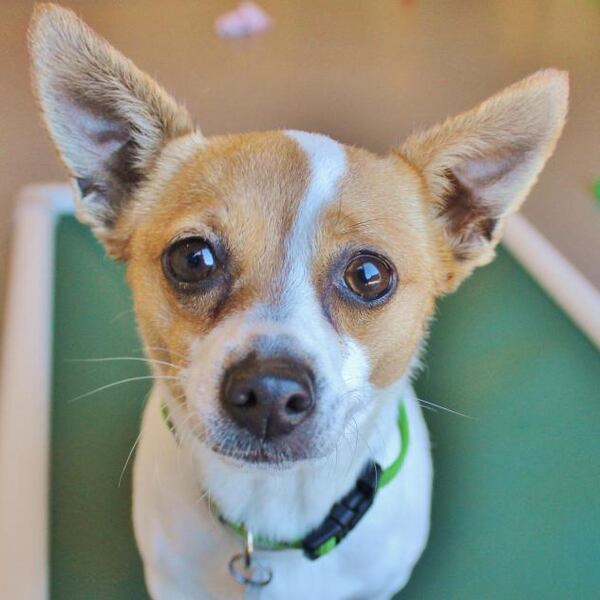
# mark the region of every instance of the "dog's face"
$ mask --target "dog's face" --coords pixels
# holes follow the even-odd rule
[[[402,376],[417,346],[433,307],[437,265],[418,177],[410,166],[397,157],[382,158],[344,146],[324,136],[298,132],[272,132],[174,143],[167,151],[176,158],[176,167],[146,208],[129,217],[135,222],[129,244],[129,279],[133,288],[138,318],[149,346],[168,349],[159,358],[185,364],[177,392],[202,436],[221,452],[254,460],[285,460],[314,457],[330,451],[351,417],[359,418],[371,395],[371,386],[387,386]],[[194,146],[187,160],[180,160],[179,146]]]
[[[91,226],[113,256],[126,261],[140,328],[156,369],[170,387],[172,399],[186,413],[185,426],[218,453],[251,462],[286,464],[330,454],[348,423],[366,418],[378,408],[372,399],[374,390],[388,387],[405,375],[423,339],[437,296],[452,290],[477,266],[490,260],[501,231],[503,217],[522,202],[553,148],[566,116],[567,76],[546,70],[508,89],[474,109],[423,134],[412,135],[402,147],[384,158],[341,144],[325,136],[292,131],[205,138],[192,125],[187,113],[151,80],[89,30],[71,12],[56,8],[41,8],[34,19],[31,37],[37,88],[48,127],[79,189],[78,215]]]

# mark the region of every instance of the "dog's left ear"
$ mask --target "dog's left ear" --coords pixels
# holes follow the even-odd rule
[[[77,213],[81,220],[91,225],[94,232],[114,257],[125,258],[126,235],[118,232],[118,221],[136,191],[151,174],[161,150],[170,140],[191,132],[193,128],[188,112],[179,105],[153,80],[96,34],[71,11],[52,4],[43,4],[36,7],[29,31],[30,47],[33,64],[33,81],[49,132],[78,188]]]
[[[525,198],[552,152],[564,125],[568,102],[568,77],[565,72],[549,69],[537,73],[507,88],[470,111],[450,119],[426,132],[412,135],[399,150],[400,154],[419,171],[427,189],[429,208],[435,227],[434,234],[438,239],[443,266],[438,286],[440,293],[451,292],[476,267],[490,261],[500,237],[504,217],[517,209]]]

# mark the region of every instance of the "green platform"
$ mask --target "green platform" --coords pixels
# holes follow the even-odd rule
[[[442,302],[427,354],[427,368],[417,385],[420,397],[475,417],[470,420],[444,412],[425,411],[432,438],[436,473],[431,542],[401,598],[422,600],[541,599],[600,599],[600,354],[504,250],[494,264],[479,271],[458,293]],[[51,466],[51,599],[147,599],[129,518],[130,465],[119,487],[120,474],[137,435],[142,407],[149,387],[148,381],[132,382],[70,403],[71,399],[91,389],[116,380],[148,374],[141,362],[90,363],[70,362],[81,357],[141,356],[122,268],[106,257],[86,229],[67,216],[59,221],[56,256],[54,365]]]

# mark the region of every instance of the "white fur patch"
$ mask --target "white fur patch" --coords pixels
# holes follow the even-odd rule
[[[369,361],[367,353],[361,345],[349,336],[344,336],[344,341],[346,352],[341,373],[342,379],[349,390],[356,388],[358,385],[363,384],[369,380]]]
[[[320,317],[322,309],[310,282],[312,252],[322,211],[337,195],[339,182],[346,171],[347,165],[345,150],[341,144],[324,135],[295,131],[289,131],[285,133],[298,144],[307,157],[310,165],[310,181],[305,195],[301,202],[296,219],[287,244],[287,256],[288,272],[284,295],[279,306],[284,312],[301,316],[302,321],[308,326]]]
[[[325,349],[331,346],[331,330],[324,322],[321,304],[311,284],[311,268],[312,253],[320,224],[319,220],[324,208],[328,206],[338,195],[340,182],[347,170],[347,161],[345,149],[341,144],[324,135],[297,131],[289,131],[285,133],[296,142],[307,156],[311,170],[308,188],[300,206],[296,221],[291,233],[288,245],[289,272],[284,301],[288,306],[293,305],[295,315],[304,330],[314,342],[324,373],[339,372],[341,366],[341,378],[346,390],[352,389],[363,385],[368,381],[369,367],[367,355],[357,342],[345,335],[342,344],[343,364],[335,364],[335,358],[329,355]]]
[[[311,264],[323,210],[338,197],[340,182],[347,171],[347,160],[344,146],[324,135],[288,130],[287,135],[297,143],[308,159],[310,167],[310,180],[288,240],[286,261],[288,270],[283,294],[279,302],[279,311],[293,328],[295,337],[316,360],[319,372],[325,374],[333,395],[341,395],[351,389],[363,386],[368,382],[369,365],[366,354],[357,343],[347,337],[337,341],[337,336],[323,313],[322,303],[312,285]]]
[[[302,202],[290,240],[290,249],[299,255],[306,255],[311,246],[318,218],[322,210],[337,194],[339,181],[345,173],[347,168],[346,154],[343,146],[327,136],[299,131],[287,131],[286,135],[293,139],[300,147],[308,158],[311,170],[311,178],[307,192]]]

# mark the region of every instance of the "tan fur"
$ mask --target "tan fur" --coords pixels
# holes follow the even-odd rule
[[[97,215],[107,207],[94,206],[94,198],[80,202],[79,211],[113,253],[127,260],[138,320],[148,347],[164,348],[163,358],[180,363],[187,354],[190,340],[209,331],[221,318],[256,304],[277,300],[286,269],[285,245],[311,177],[307,159],[293,141],[277,131],[207,139],[192,131],[190,118],[164,91],[86,27],[70,11],[44,6],[36,11],[31,29],[35,79],[47,125],[72,176],[93,167],[94,150],[86,147],[89,141],[69,126],[65,91],[75,99],[95,97],[130,135],[139,147],[134,164],[143,179],[112,207],[115,219],[110,227]],[[437,296],[453,290],[475,267],[489,261],[500,236],[503,218],[521,204],[553,149],[565,120],[568,86],[566,74],[548,69],[514,85],[473,109],[426,132],[412,135],[401,148],[385,158],[347,147],[348,168],[336,198],[323,214],[313,250],[312,281],[335,330],[358,341],[369,353],[373,384],[384,387],[402,375],[425,333]],[[219,239],[228,251],[229,286],[202,297],[181,297],[162,274],[161,255],[171,241],[184,233]],[[376,250],[394,263],[398,276],[397,289],[387,302],[372,308],[350,303],[337,293],[331,277],[343,274],[339,251],[347,248]]]
[[[130,248],[129,279],[136,301],[136,311],[144,331],[154,339],[150,345],[173,348],[169,360],[187,351],[186,343],[191,335],[201,335],[215,325],[215,318],[221,319],[233,312],[245,309],[257,302],[268,303],[277,298],[284,268],[285,244],[306,188],[309,175],[307,161],[292,140],[277,132],[213,138],[175,173],[156,201],[137,204],[127,217],[134,228]],[[199,298],[192,302],[184,302],[175,294],[161,272],[160,255],[172,240],[183,232],[212,239],[215,235],[225,243],[230,259],[228,266],[232,280],[231,288],[225,294]]]
[[[348,148],[348,171],[341,184],[339,197],[324,214],[315,254],[315,283],[326,303],[336,328],[358,340],[368,350],[372,373],[372,384],[384,386],[399,378],[406,369],[415,349],[425,333],[425,328],[434,306],[436,271],[438,264],[436,257],[437,248],[429,230],[425,208],[421,196],[421,181],[411,167],[390,157],[381,158],[363,150]],[[377,308],[369,308],[346,300],[332,289],[327,289],[330,265],[336,260],[341,248],[352,247],[357,251],[368,249],[389,258],[396,268],[398,276],[397,289],[390,301]]]

